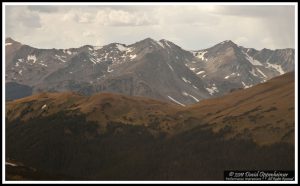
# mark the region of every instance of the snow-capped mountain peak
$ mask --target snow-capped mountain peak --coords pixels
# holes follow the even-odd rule
[[[174,102],[176,101],[184,105],[194,103],[206,98],[223,95],[236,88],[248,88],[256,84],[264,82],[271,78],[294,70],[294,49],[286,49],[271,50],[267,49],[259,50],[238,46],[229,39],[209,48],[196,51],[187,51],[170,41],[163,39],[158,41],[148,38],[129,45],[114,43],[102,46],[85,45],[79,48],[61,49],[40,49],[21,44],[10,38],[6,38],[6,83],[16,83],[33,88],[33,92],[46,91],[63,91],[67,90],[76,91],[86,94],[104,91],[121,93],[129,95],[144,96]]]

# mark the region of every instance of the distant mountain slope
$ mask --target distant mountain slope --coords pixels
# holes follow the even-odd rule
[[[196,58],[199,58],[202,62],[189,61],[186,65],[201,78],[212,84],[214,83],[216,88],[218,87],[219,92],[214,92],[214,95],[224,95],[224,93],[229,92],[231,89],[240,87],[243,88],[248,88],[252,86],[266,81],[272,78],[294,70],[294,49],[282,49],[274,50],[264,49],[260,51],[254,49],[246,48],[237,45],[230,40],[226,40],[210,48],[193,52]]]
[[[5,84],[5,90],[6,90],[5,94],[6,98],[5,98],[7,101],[21,98],[32,95],[32,88],[28,86],[20,84],[13,82],[9,82]]]
[[[207,98],[224,95],[236,88],[247,88],[294,69],[294,49],[270,50],[266,49],[259,51],[238,46],[230,41],[225,41],[210,48],[198,51],[187,51],[167,40],[156,41],[150,38],[128,45],[117,43],[112,43],[101,47],[86,45],[79,48],[61,49],[39,49],[28,46],[6,38],[6,82],[14,82],[34,88],[32,93],[45,92],[75,91],[87,95],[91,95],[97,92],[110,92],[133,96],[144,96],[183,105],[192,104]]]
[[[66,179],[89,180],[223,180],[223,170],[294,170],[295,108],[294,87],[294,73],[288,73],[248,89],[235,91],[223,97],[205,100],[191,106],[183,107],[179,105],[140,97],[134,97],[105,93],[88,96],[84,96],[74,93],[46,93],[11,101],[6,104],[6,157],[21,162],[30,167],[34,167],[45,175],[65,175]]]

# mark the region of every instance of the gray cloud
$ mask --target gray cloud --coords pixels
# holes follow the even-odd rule
[[[114,42],[129,44],[136,42],[147,37],[151,37],[158,40],[164,38],[174,42],[186,49],[200,49],[209,47],[221,41],[231,39],[239,45],[260,49],[265,48],[281,48],[294,47],[295,41],[294,35],[295,26],[294,24],[295,14],[293,6],[239,6],[203,5],[182,6],[175,5],[165,6],[108,6],[110,5],[101,6],[6,6],[6,34],[24,43],[38,47],[49,48],[61,48],[76,47],[85,44],[102,45]]]
[[[111,8],[107,6],[105,8],[103,7],[98,8],[92,7],[94,8],[89,8],[89,11],[86,11],[86,9],[82,8],[71,9],[64,14],[63,18],[67,21],[74,21],[78,23],[87,23],[96,24],[104,26],[139,26],[152,25],[157,24],[158,21],[148,12],[142,11],[129,11],[129,9],[123,9],[115,7]]]
[[[28,9],[32,11],[34,11],[46,13],[51,13],[56,12],[58,11],[58,7],[56,6],[52,6],[48,5],[50,6],[35,5],[30,5],[32,6],[27,6]]]
[[[33,14],[31,15],[25,15],[19,18],[19,20],[23,25],[27,27],[40,28],[42,25],[41,24],[39,15]]]
[[[265,6],[259,5],[261,6],[255,5],[251,5],[245,6],[241,5],[238,5],[234,6],[219,6],[213,11],[217,14],[232,15],[236,16],[255,17],[269,17],[273,18],[274,17],[289,16],[293,16],[294,10],[294,6],[288,5],[281,5],[283,6],[273,5]]]
[[[20,27],[20,26],[32,28],[39,28],[42,26],[41,21],[40,15],[38,13],[29,11],[23,6],[9,6],[6,10],[6,21],[7,25],[5,25],[11,28],[7,29],[9,30],[13,29],[12,27]]]

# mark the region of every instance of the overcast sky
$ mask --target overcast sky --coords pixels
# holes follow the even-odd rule
[[[6,5],[5,10],[5,25],[6,37],[10,37],[22,43],[41,48],[64,48],[77,47],[88,44],[100,46],[114,42],[129,44],[136,42],[145,38],[150,37],[156,40],[166,39],[171,41],[185,49],[192,50],[210,47],[224,40],[231,40],[239,45],[258,49],[267,48],[294,48],[295,40],[295,15],[294,6],[289,5],[269,6],[213,5],[208,5],[199,4],[195,5],[172,5],[165,6],[161,5],[143,6],[139,5],[121,6],[97,6],[93,5],[87,6],[82,5],[78,6],[45,5],[41,6],[15,6]]]

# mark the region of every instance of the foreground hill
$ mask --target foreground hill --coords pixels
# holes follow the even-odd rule
[[[34,167],[37,172],[32,175],[44,175],[40,179],[45,179],[45,175],[51,175],[48,179],[60,179],[63,174],[65,179],[88,180],[223,180],[223,170],[294,170],[294,73],[289,73],[259,85],[243,90],[237,90],[223,97],[205,100],[191,106],[185,107],[170,103],[139,97],[132,97],[107,93],[98,94],[89,97],[73,93],[44,93],[6,103],[6,160],[21,162],[28,167]],[[12,171],[16,174],[23,174],[16,166]],[[26,179],[23,175],[14,178]],[[52,175],[60,175],[56,178]]]
[[[238,135],[243,138],[249,137],[258,144],[265,144],[285,141],[293,144],[294,138],[295,98],[294,79],[294,73],[289,73],[275,78],[265,83],[263,83],[248,89],[240,90],[233,92],[225,96],[218,98],[205,100],[187,108],[190,112],[205,121],[214,125],[212,128],[217,131],[223,128],[231,129],[230,135]]]

